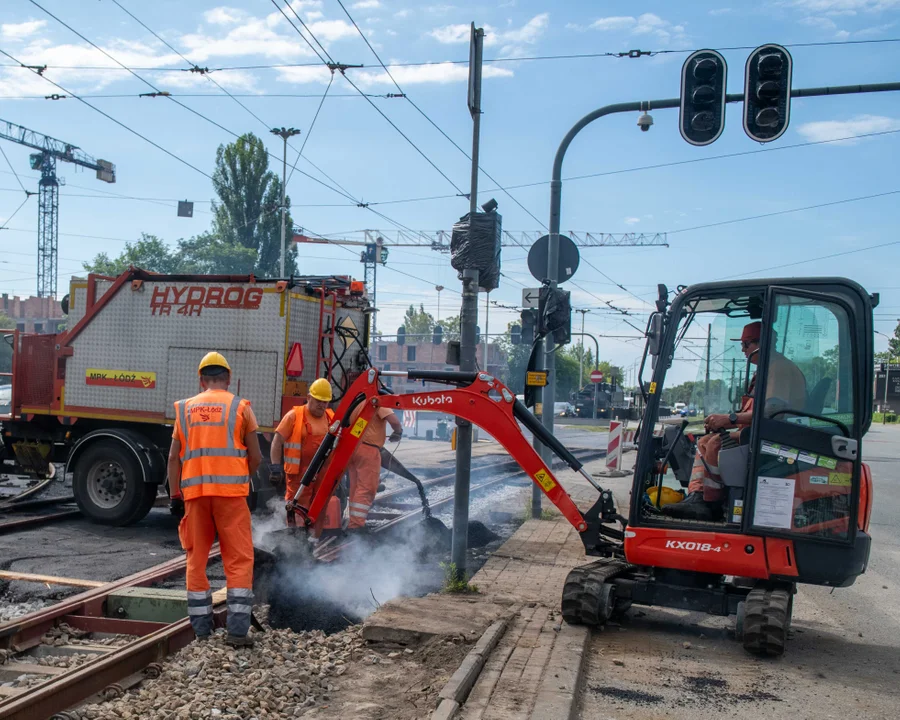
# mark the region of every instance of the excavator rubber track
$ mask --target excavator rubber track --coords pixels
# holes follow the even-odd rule
[[[594,626],[602,625],[618,610],[627,609],[621,602],[617,603],[615,595],[615,586],[607,581],[634,568],[635,567],[619,559],[607,558],[571,570],[566,579],[563,590],[562,603],[562,617],[567,623]]]
[[[749,652],[757,655],[775,657],[783,655],[792,612],[792,588],[774,587],[764,585],[756,587],[746,596],[744,609],[742,646]]]

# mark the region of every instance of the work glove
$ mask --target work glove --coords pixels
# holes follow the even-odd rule
[[[280,482],[284,480],[284,472],[283,465],[279,463],[269,463],[269,472],[270,480],[276,483]]]
[[[169,508],[170,513],[174,516],[180,518],[184,517],[185,513],[185,505],[182,496],[175,496],[170,499]]]
[[[401,439],[402,435],[402,431],[395,431],[389,436],[388,440],[391,442],[399,442]]]

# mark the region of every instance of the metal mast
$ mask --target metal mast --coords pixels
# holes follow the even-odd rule
[[[37,264],[37,296],[42,297],[57,297],[58,239],[58,209],[60,180],[56,174],[56,161],[60,160],[96,171],[97,179],[110,183],[115,183],[115,166],[107,161],[95,159],[82,151],[76,146],[4,120],[0,120],[0,138],[40,151],[29,156],[32,170],[40,170]]]

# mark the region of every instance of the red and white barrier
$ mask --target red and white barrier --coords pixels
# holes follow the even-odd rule
[[[403,410],[403,426],[406,428],[415,428],[416,426],[417,415],[416,411]]]
[[[622,452],[626,449],[633,449],[634,431],[623,428],[622,423],[614,420],[610,422],[606,462],[606,467],[611,470],[616,470],[620,469]]]

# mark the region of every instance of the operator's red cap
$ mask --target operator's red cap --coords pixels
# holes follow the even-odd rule
[[[755,321],[744,326],[741,337],[739,338],[732,338],[733,341],[749,342],[754,341],[759,342],[761,335],[761,321]]]

